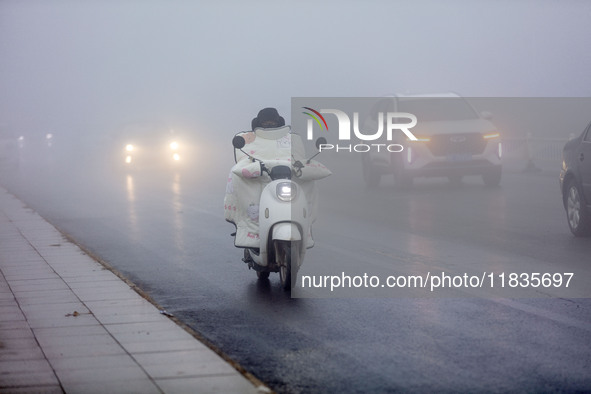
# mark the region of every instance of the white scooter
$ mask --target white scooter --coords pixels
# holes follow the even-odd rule
[[[272,180],[264,187],[260,197],[259,210],[259,234],[260,244],[259,248],[245,248],[243,261],[251,268],[255,270],[259,279],[267,279],[271,272],[279,272],[281,287],[288,291],[297,280],[297,273],[302,264],[306,250],[314,245],[309,236],[311,223],[309,204],[303,191],[291,176],[299,177],[305,165],[298,161],[294,163],[287,161],[272,160],[265,163],[242,150],[245,145],[244,137],[236,136],[232,141],[234,148],[240,150],[252,160],[260,163],[260,175],[267,174]],[[316,143],[317,148],[327,141],[321,137]]]

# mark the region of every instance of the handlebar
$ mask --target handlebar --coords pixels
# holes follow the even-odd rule
[[[240,135],[235,135],[232,141],[234,148],[241,151],[253,163],[258,162],[260,167],[260,176],[264,172],[272,178],[276,175],[272,175],[274,166],[288,167],[290,173],[288,178],[291,178],[291,173],[297,178],[302,177],[303,173],[302,169],[311,164],[312,159],[318,155],[320,151],[315,154],[309,159],[305,160],[306,164],[304,164],[299,160],[298,160],[292,155],[292,161],[288,160],[267,160],[266,163],[270,165],[271,169],[270,170],[264,162],[248,153],[242,149],[246,144],[245,138]],[[320,144],[326,143],[326,139],[322,137],[316,141],[317,149]],[[287,176],[285,170],[276,176],[283,177]],[[320,177],[327,176],[325,175]]]

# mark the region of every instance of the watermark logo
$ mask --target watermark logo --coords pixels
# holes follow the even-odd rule
[[[375,142],[370,144],[366,143],[344,145],[336,144],[320,144],[319,150],[327,150],[365,152],[384,149],[390,152],[403,152],[404,146],[398,143],[393,143],[395,132],[398,131],[402,132],[408,140],[417,141],[417,137],[409,130],[418,124],[416,116],[410,113],[402,112],[377,112],[377,118],[370,122],[366,122],[364,125],[365,130],[361,130],[359,112],[353,112],[353,122],[346,112],[338,109],[324,109],[316,110],[310,107],[301,107],[308,112],[301,112],[311,118],[307,120],[307,140],[314,140],[314,120],[321,130],[328,129],[328,125],[323,114],[335,116],[338,123],[338,141],[351,141],[352,136],[364,142],[370,141]],[[375,128],[369,132],[367,128],[369,123]],[[384,140],[384,134],[387,143],[378,143]]]
[[[321,113],[309,107],[301,107],[311,112],[313,112],[313,115],[308,112],[301,112],[304,114],[309,116],[316,121],[319,126],[320,126],[321,130],[323,129],[323,124],[327,131],[328,131],[328,127],[327,123],[325,119],[321,114]],[[311,120],[309,120],[308,131],[309,129],[308,133],[310,133],[311,127]],[[322,119],[320,120],[324,123],[322,124],[318,118]]]

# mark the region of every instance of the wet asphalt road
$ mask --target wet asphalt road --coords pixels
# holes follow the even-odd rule
[[[555,289],[529,289],[523,298],[473,298],[461,292],[443,297],[404,297],[404,293],[348,293],[346,298],[292,298],[278,287],[278,275],[263,283],[240,261],[241,251],[235,248],[229,235],[234,228],[223,220],[223,196],[228,165],[220,162],[198,171],[149,171],[126,173],[97,165],[72,167],[55,158],[44,165],[23,164],[18,174],[3,177],[2,183],[57,226],[147,291],[156,301],[278,392],[513,391],[591,391],[591,303],[589,298],[553,297],[562,295]],[[577,280],[588,284],[591,277],[591,239],[574,239],[568,231],[560,201],[557,176],[507,173],[500,188],[486,189],[477,178],[468,178],[457,188],[443,180],[419,181],[412,190],[401,192],[387,178],[379,189],[367,190],[359,184],[360,169],[350,161],[323,182],[320,218],[314,232],[317,245],[308,252],[301,274],[352,273],[481,272],[574,272]],[[589,297],[583,290],[577,295]]]

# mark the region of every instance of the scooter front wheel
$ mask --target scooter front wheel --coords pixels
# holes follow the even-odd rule
[[[277,240],[274,242],[275,252],[275,256],[276,262],[279,267],[280,282],[281,286],[284,290],[290,290],[291,288],[292,273],[291,270],[291,241],[283,241]]]

